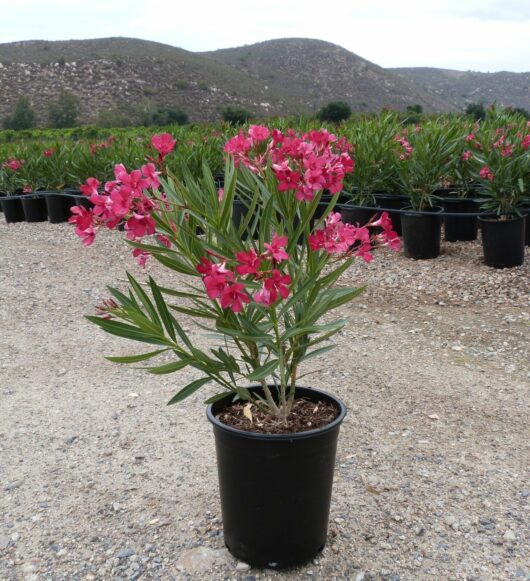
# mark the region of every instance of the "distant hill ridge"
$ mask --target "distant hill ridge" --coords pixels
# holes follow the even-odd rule
[[[268,41],[246,46],[203,53],[195,53],[161,43],[129,38],[106,38],[87,40],[49,41],[37,40],[0,44],[0,120],[11,114],[19,95],[30,97],[40,125],[46,124],[48,106],[65,86],[81,98],[81,123],[94,122],[99,112],[113,110],[129,114],[135,109],[154,106],[179,107],[187,113],[191,121],[213,121],[221,119],[221,110],[227,106],[243,107],[257,117],[294,114],[312,114],[329,101],[347,101],[354,111],[378,111],[384,107],[403,110],[410,104],[420,104],[427,112],[460,110],[469,102],[493,102],[530,109],[529,73],[462,73],[437,69],[384,69],[341,47],[325,41],[292,38]]]

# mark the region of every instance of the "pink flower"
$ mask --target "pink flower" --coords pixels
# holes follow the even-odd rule
[[[248,132],[249,136],[256,142],[260,142],[266,140],[270,136],[270,132],[268,128],[263,126],[255,125],[250,125]]]
[[[125,229],[127,230],[127,239],[134,240],[140,239],[145,236],[154,234],[155,230],[155,224],[154,220],[151,216],[134,213],[132,217],[128,219],[125,225]]]
[[[235,314],[241,311],[243,307],[243,303],[250,303],[250,298],[246,292],[243,284],[239,283],[235,283],[225,287],[221,296],[221,306],[223,309],[230,308]]]
[[[29,193],[33,191],[33,189],[31,185],[27,184],[23,186],[23,192],[25,193]]]
[[[218,198],[219,203],[223,201],[224,197],[224,190],[223,188],[219,188],[217,192]]]
[[[263,285],[261,289],[253,295],[254,301],[267,307],[271,306],[275,302],[277,298],[277,294],[274,289],[270,290]]]
[[[513,151],[513,150],[512,146],[508,144],[503,148],[501,150],[501,156],[504,157],[508,157],[512,155]]]
[[[475,134],[473,133],[469,133],[465,138],[464,136],[464,141],[469,142],[475,140]]]
[[[43,156],[50,158],[48,157],[50,157],[54,154],[55,150],[55,148],[51,148],[43,151]]]
[[[285,250],[285,246],[287,245],[288,241],[286,236],[279,236],[275,234],[272,239],[271,243],[266,243],[263,245],[267,248],[266,253],[267,254],[272,257],[275,262],[280,262],[289,258],[289,256]]]
[[[525,135],[521,142],[521,144],[522,148],[526,150],[530,148],[530,134],[526,134],[528,135]]]
[[[16,171],[22,167],[26,162],[22,159],[18,160],[13,158],[11,158],[2,164],[2,167],[7,168],[15,172]]]
[[[196,266],[196,270],[202,275],[204,276],[230,273],[230,271],[226,268],[226,264],[224,262],[220,264],[215,264],[205,257],[200,257],[200,264]]]
[[[229,282],[229,277],[224,274],[211,274],[213,275],[208,275],[203,278],[203,282],[206,289],[207,294],[210,299],[215,299],[222,295]]]
[[[264,281],[264,286],[272,295],[275,293],[279,293],[282,298],[285,299],[289,296],[289,289],[288,285],[293,281],[289,275],[282,275],[280,271],[276,269],[272,269],[271,276]]]
[[[160,182],[158,176],[161,172],[156,171],[156,167],[153,163],[149,162],[141,167],[141,171],[145,177],[147,187],[151,187],[155,189],[159,188]]]
[[[150,255],[150,253],[139,248],[135,248],[132,253],[135,258],[137,258],[137,262],[140,267],[145,268],[145,266],[146,262]]]
[[[84,245],[88,246],[92,244],[95,238],[96,230],[94,227],[94,214],[92,209],[88,209],[83,206],[72,206],[71,211],[72,215],[67,222],[76,224],[75,233],[81,238]]]
[[[252,248],[247,252],[242,251],[236,254],[236,258],[239,264],[236,268],[236,272],[241,275],[245,275],[250,274],[257,275],[261,263],[261,259]]]
[[[473,157],[473,152],[469,151],[471,150],[465,150],[462,155],[462,159],[464,162],[469,160],[469,159]]]
[[[86,196],[90,197],[93,194],[98,194],[98,189],[102,183],[95,178],[89,177],[84,184],[79,186],[80,191]]]
[[[174,148],[176,144],[176,142],[169,133],[166,133],[158,135],[154,135],[151,140],[152,145],[158,152],[161,158],[162,159],[168,155]]]
[[[494,175],[490,168],[487,166],[485,166],[480,170],[479,175],[484,179],[488,179],[489,181],[493,181],[494,177]]]

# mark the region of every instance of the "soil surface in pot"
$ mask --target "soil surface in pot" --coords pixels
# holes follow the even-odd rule
[[[242,401],[227,408],[217,415],[218,420],[234,428],[250,432],[273,434],[281,434],[302,432],[320,428],[330,424],[338,415],[338,410],[332,403],[321,401],[315,403],[302,398],[294,401],[291,413],[286,420],[276,418],[260,410],[253,403],[249,409],[247,403]],[[253,417],[251,422],[249,416]]]

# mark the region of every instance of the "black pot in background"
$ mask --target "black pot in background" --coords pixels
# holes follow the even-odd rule
[[[216,188],[223,188],[224,186],[224,172],[217,172],[213,174],[213,178]]]
[[[412,210],[404,212],[401,217],[402,221],[403,239],[404,252],[405,256],[415,259],[430,259],[438,257],[440,253],[441,223],[441,208],[434,207],[421,212],[417,212]]]
[[[446,215],[444,218],[444,234],[445,240],[450,242],[461,241],[471,241],[477,238],[478,223],[476,216],[450,216]],[[479,210],[479,205],[475,200],[468,198],[462,198],[451,197],[443,199],[443,205],[444,211],[451,213],[477,213]]]
[[[74,195],[75,204],[74,205],[82,206],[86,208],[86,209],[90,209],[94,206],[88,197],[83,195]]]
[[[6,192],[0,191],[0,202],[1,202],[1,199],[7,197],[7,196]],[[0,203],[0,212],[3,212],[3,207],[1,203]]]
[[[24,221],[24,213],[20,196],[5,196],[0,199],[0,203],[1,203],[4,214],[5,220],[8,223],[12,223]]]
[[[516,217],[506,220],[501,220],[494,218],[485,218],[479,217],[479,221],[481,225],[482,239],[485,265],[497,268],[508,268],[522,265],[524,261],[525,227],[525,218],[524,217]]]
[[[237,230],[239,228],[241,223],[245,220],[248,213],[248,208],[242,201],[238,199],[234,199],[232,205],[232,220]],[[259,236],[259,231],[257,225],[253,230],[253,225],[254,217],[249,222],[246,229],[242,234],[242,239],[246,240],[250,230],[252,233],[252,237],[256,240]]]
[[[61,223],[67,221],[71,214],[69,210],[70,206],[70,200],[68,196],[58,192],[47,192],[45,195],[49,223]]]
[[[301,433],[272,435],[253,433],[235,429],[220,422],[216,417],[222,408],[230,405],[231,395],[207,407],[207,417],[214,426],[225,545],[235,557],[253,566],[278,568],[293,567],[308,562],[324,547],[326,540],[337,442],[340,426],[347,411],[340,400],[317,390],[299,387],[296,391],[297,397],[304,397],[312,401],[329,401],[337,407],[339,415],[332,423],[322,428]]]
[[[26,222],[39,222],[46,221],[48,217],[45,197],[43,195],[29,194],[21,197],[22,205]]]
[[[312,217],[311,222],[311,228],[313,228],[316,221],[323,216],[332,200],[336,199],[336,201],[333,212],[342,212],[342,206],[349,202],[348,196],[341,193],[335,194],[323,193]]]
[[[410,202],[410,200],[408,196],[386,193],[374,193],[374,197],[377,205],[383,209],[388,211],[390,219],[391,219],[394,231],[400,236],[402,235],[401,214],[397,212],[391,212],[392,209],[400,210],[407,206]]]
[[[337,204],[337,211],[341,213],[342,217],[342,222],[358,226],[364,226],[375,216],[379,216],[378,212],[374,210],[365,208],[361,206],[354,206],[347,204]],[[372,228],[372,233],[376,233],[378,229]]]

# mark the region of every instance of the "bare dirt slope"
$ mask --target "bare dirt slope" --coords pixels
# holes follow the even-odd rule
[[[335,350],[313,365],[306,383],[336,392],[350,410],[341,430],[327,548],[313,563],[288,573],[250,569],[230,556],[224,548],[217,488],[213,438],[201,402],[208,390],[174,408],[164,404],[190,374],[158,377],[107,362],[102,355],[141,352],[142,346],[107,336],[83,319],[106,294],[105,286],[124,278],[125,267],[139,273],[118,233],[103,233],[92,248],[84,249],[67,225],[33,224],[0,224],[0,580],[208,579],[335,579],[372,580],[465,579],[530,579],[529,520],[529,274],[530,254],[525,267],[496,272],[481,265],[479,243],[443,244],[444,254],[435,261],[417,262],[383,252],[371,265],[356,264],[342,282],[369,282],[369,290],[340,313],[350,321]],[[179,285],[179,279],[151,263],[146,270],[167,282]],[[198,328],[196,342],[205,341]]]

